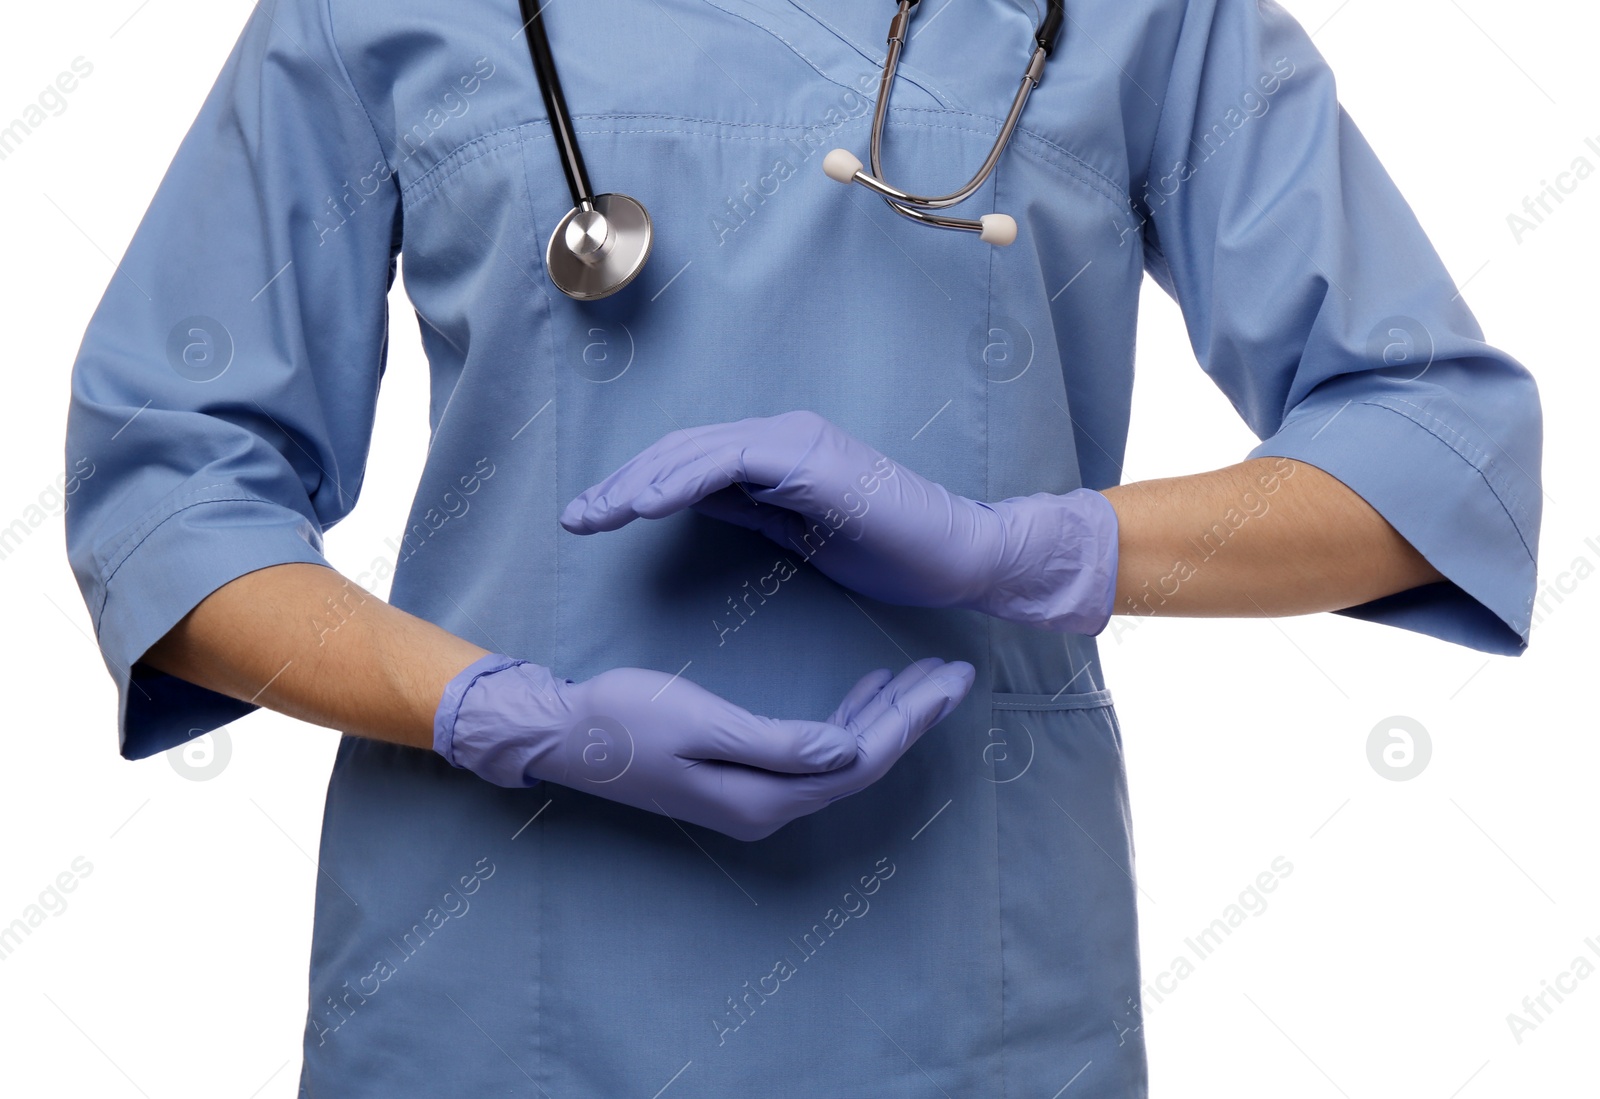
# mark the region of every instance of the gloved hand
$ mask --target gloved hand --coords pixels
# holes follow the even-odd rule
[[[955,708],[973,684],[973,665],[930,658],[913,663],[895,677],[884,668],[862,677],[826,722],[774,719],[753,714],[683,678],[637,668],[612,669],[582,683],[556,677],[544,666],[492,653],[461,670],[445,688],[435,715],[434,749],[448,761],[503,787],[528,787],[546,779],[622,803],[702,825],[742,840],[762,839],[790,821],[861,790],[883,776],[923,733]]]
[[[903,467],[814,412],[798,412],[671,432],[569,502],[559,521],[567,531],[583,534],[614,530],[637,518],[660,518],[687,507],[748,528],[801,555],[836,582],[881,601],[914,606],[959,607],[1065,632],[1095,635],[1105,627],[1112,612],[1118,559],[1118,518],[1108,499],[1084,488],[1060,495],[1041,493],[988,504],[959,496]]]

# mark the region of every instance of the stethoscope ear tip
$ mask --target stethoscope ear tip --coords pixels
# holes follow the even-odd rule
[[[981,225],[980,239],[995,246],[1007,246],[1015,242],[1018,232],[1017,222],[1011,216],[1000,213],[988,213],[980,216],[979,221]]]
[[[826,155],[823,162],[823,170],[828,177],[840,183],[847,184],[854,182],[855,176],[863,170],[862,161],[848,150],[838,147]]]

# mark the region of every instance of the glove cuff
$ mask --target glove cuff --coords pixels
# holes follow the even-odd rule
[[[1006,567],[980,609],[1003,619],[1036,625],[1053,631],[1095,636],[1105,629],[1114,607],[1119,553],[1117,515],[1108,498],[1096,491],[1082,488],[1060,495],[1044,493],[1008,500],[997,506],[1005,516],[1008,548]]]
[[[455,742],[456,726],[466,694],[479,678],[527,662],[503,654],[491,653],[476,660],[461,671],[446,685],[435,713],[433,728],[433,749],[453,766],[471,769],[471,764],[457,758]]]

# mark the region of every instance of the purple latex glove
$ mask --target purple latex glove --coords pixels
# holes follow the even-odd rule
[[[445,688],[435,715],[434,749],[448,761],[502,787],[527,787],[549,780],[608,799],[708,827],[743,841],[764,838],[788,822],[875,783],[931,727],[950,713],[973,685],[973,665],[928,658],[912,663],[897,676],[882,668],[861,678],[826,722],[776,719],[755,715],[683,678],[637,668],[613,669],[582,682],[556,678],[545,666],[492,653],[461,670]]]
[[[569,502],[559,521],[569,532],[584,534],[614,530],[637,518],[660,518],[688,507],[759,532],[804,557],[834,581],[876,599],[903,605],[964,608],[1060,631],[1093,635],[1105,628],[1113,608],[1118,555],[1118,518],[1107,497],[1088,489],[1010,498],[991,505],[959,496],[901,466],[812,411],[797,412],[671,432]]]

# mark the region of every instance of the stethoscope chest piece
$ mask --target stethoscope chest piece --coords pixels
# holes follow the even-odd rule
[[[547,273],[559,290],[573,299],[586,301],[606,298],[634,281],[650,255],[653,233],[652,222],[644,207],[631,197],[617,193],[593,194],[551,52],[541,13],[548,0],[518,0],[530,53],[574,207],[558,222],[548,242],[545,255]]]
[[[653,227],[646,209],[637,201],[623,194],[609,193],[594,196],[590,202],[581,202],[556,225],[546,248],[546,267],[553,282],[563,293],[579,301],[605,298],[630,284],[642,269],[651,251]]]

